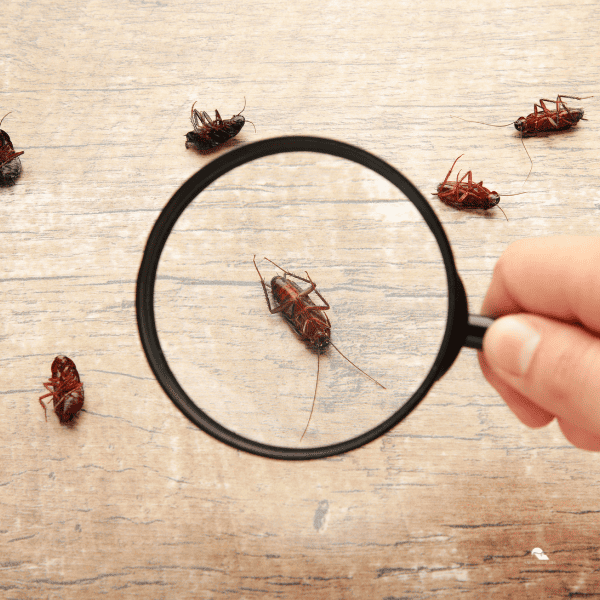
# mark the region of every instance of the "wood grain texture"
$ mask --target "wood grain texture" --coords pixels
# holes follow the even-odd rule
[[[399,599],[600,597],[600,516],[598,455],[572,448],[554,424],[537,431],[523,427],[481,375],[474,352],[466,350],[410,417],[386,436],[348,455],[305,463],[276,462],[237,452],[197,430],[171,403],[154,378],[140,345],[135,318],[135,285],[145,243],[157,216],[178,187],[211,159],[238,145],[283,134],[322,135],[361,146],[395,166],[427,195],[446,230],[474,313],[480,306],[497,259],[512,240],[561,233],[597,235],[599,164],[598,78],[600,74],[598,3],[442,2],[431,5],[406,2],[266,2],[57,1],[9,2],[2,3],[0,112],[13,111],[2,124],[21,156],[24,172],[13,188],[0,188],[0,423],[0,596],[12,599],[126,598],[231,599],[360,598]],[[415,316],[438,320],[439,265],[415,230],[419,224],[386,189],[320,169],[318,182],[302,196],[296,170],[270,165],[257,175],[241,172],[186,211],[167,247],[157,283],[157,316],[164,345],[188,386],[222,418],[272,442],[300,438],[313,398],[316,361],[277,315],[269,315],[251,256],[266,256],[295,272],[309,271],[330,303],[335,342],[360,366],[390,388],[386,396],[331,351],[323,362],[318,400],[306,443],[352,433],[377,410],[390,411],[408,369],[427,370],[437,338],[432,334],[412,355],[404,346]],[[597,97],[582,102],[589,120],[566,132],[526,140],[534,170],[523,188],[530,164],[514,128],[496,129],[455,120],[452,115],[503,124],[532,112],[534,102],[560,94]],[[61,354],[74,359],[85,388],[85,405],[75,427],[61,427],[53,414],[46,423],[38,402],[54,356]],[[500,199],[507,215],[458,212],[429,196],[461,153],[460,167],[501,194],[528,193]],[[208,155],[184,149],[191,105],[229,118],[241,110],[245,96],[247,125],[226,147]],[[417,299],[408,304],[396,291],[401,282]],[[542,547],[550,561],[538,561],[530,553]],[[262,260],[260,269],[268,280],[275,270]],[[277,169],[277,189],[265,193]]]

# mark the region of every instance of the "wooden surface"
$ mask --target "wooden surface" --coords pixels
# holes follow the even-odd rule
[[[322,3],[240,2],[16,2],[3,3],[0,29],[2,114],[12,111],[2,125],[22,155],[23,174],[14,187],[0,189],[0,341],[1,345],[0,596],[11,599],[124,598],[218,599],[371,598],[600,598],[600,516],[598,455],[572,448],[554,424],[535,432],[520,424],[480,373],[474,351],[466,350],[416,410],[389,434],[354,452],[326,460],[297,463],[273,461],[235,451],[201,432],[175,408],[153,377],[140,344],[135,317],[135,284],[146,240],[163,207],[180,185],[205,164],[236,146],[281,134],[323,135],[360,146],[394,165],[429,198],[450,239],[473,313],[479,309],[497,259],[513,239],[561,233],[596,235],[598,228],[600,45],[598,3],[440,2],[435,6],[405,2]],[[330,304],[334,339],[350,359],[389,388],[384,393],[331,351],[322,358],[319,395],[303,447],[346,438],[389,411],[430,365],[437,341],[436,330],[419,343],[417,328],[444,320],[436,248],[417,235],[418,220],[388,189],[320,167],[304,169],[304,189],[293,164],[264,163],[261,172],[237,172],[223,194],[216,188],[186,210],[165,250],[157,283],[157,320],[167,356],[200,405],[243,432],[269,442],[298,445],[315,392],[316,356],[297,341],[279,315],[269,315],[251,256],[267,257],[301,275],[307,269]],[[534,170],[523,187],[530,164],[514,127],[492,128],[452,119],[450,115],[501,124],[529,114],[537,100],[560,94],[597,97],[581,102],[589,119],[568,132],[526,140]],[[46,423],[38,400],[56,354],[72,357],[84,381],[85,407],[73,428],[61,426],[52,413]],[[430,196],[458,155],[464,154],[457,166],[501,194],[528,193],[501,199],[508,221],[496,209],[487,214],[457,212]],[[248,123],[231,144],[209,155],[184,147],[191,105],[229,118],[244,106]],[[262,259],[258,265],[268,281],[276,270]],[[540,562],[530,552],[541,547],[550,560]]]

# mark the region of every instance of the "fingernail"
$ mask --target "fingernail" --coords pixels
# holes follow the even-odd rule
[[[507,316],[496,320],[490,327],[484,336],[483,347],[485,356],[492,369],[504,371],[516,376],[521,377],[526,374],[541,337],[539,333],[517,317]]]

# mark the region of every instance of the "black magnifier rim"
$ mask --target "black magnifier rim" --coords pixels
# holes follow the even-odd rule
[[[449,242],[441,224],[431,207],[417,188],[397,170],[379,158],[360,148],[336,140],[310,136],[285,136],[255,142],[232,150],[203,167],[177,190],[159,216],[148,238],[138,276],[136,294],[136,314],[141,342],[149,364],[160,385],[178,409],[201,430],[233,448],[268,458],[284,460],[306,460],[324,458],[348,452],[366,444],[383,435],[406,417],[418,404],[455,358],[457,314],[466,313],[466,301]],[[156,275],[161,254],[172,228],[185,209],[201,192],[222,175],[242,165],[267,156],[290,152],[312,152],[335,156],[352,161],[376,172],[398,188],[416,207],[427,223],[439,246],[446,269],[448,289],[448,315],[445,333],[439,352],[430,371],[420,386],[406,402],[393,414],[374,428],[356,437],[334,444],[303,449],[268,445],[244,437],[224,427],[206,414],[196,405],[179,384],[169,366],[160,345],[154,314],[154,292]]]

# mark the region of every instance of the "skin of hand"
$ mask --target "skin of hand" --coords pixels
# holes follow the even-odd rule
[[[498,317],[485,334],[479,360],[484,376],[523,423],[534,428],[545,426],[556,418],[563,434],[575,446],[582,449],[600,451],[600,237],[559,236],[521,240],[510,245],[497,262],[491,283],[482,306],[481,314]]]

